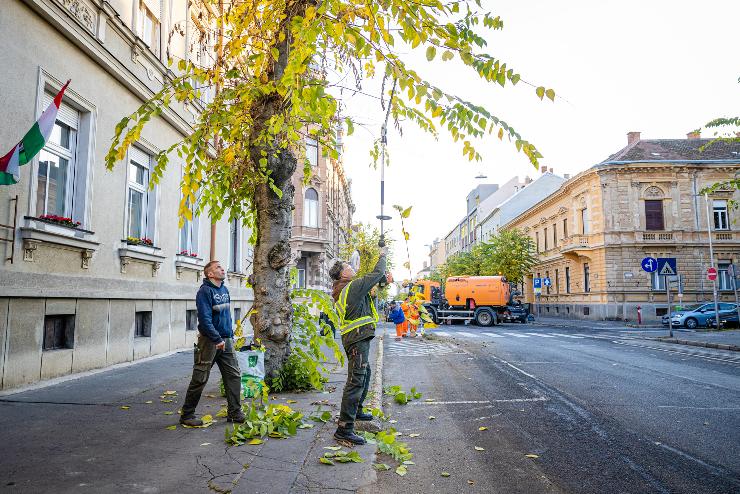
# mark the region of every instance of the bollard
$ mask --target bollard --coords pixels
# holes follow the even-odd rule
[[[638,325],[641,325],[642,321],[641,316],[641,306],[638,306],[637,309],[637,319]]]

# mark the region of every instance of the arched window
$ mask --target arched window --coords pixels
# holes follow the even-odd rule
[[[318,194],[316,190],[312,188],[310,188],[305,191],[304,200],[304,226],[318,228],[319,224],[319,207]]]

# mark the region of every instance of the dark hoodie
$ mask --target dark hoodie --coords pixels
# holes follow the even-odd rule
[[[197,294],[196,299],[199,332],[210,339],[215,344],[219,344],[226,338],[232,338],[233,334],[229,291],[223,283],[218,287],[211,282],[208,278],[205,278]]]
[[[370,290],[384,278],[386,270],[386,255],[381,255],[373,271],[365,276],[353,279],[349,291],[347,298],[347,307],[345,317],[348,320],[354,320],[364,316],[372,315],[371,308]],[[369,324],[360,327],[342,336],[342,343],[345,348],[352,344],[365,339],[370,339],[374,337],[374,326]],[[334,300],[338,300],[341,290],[350,282],[347,280],[339,280],[334,282],[332,293]]]

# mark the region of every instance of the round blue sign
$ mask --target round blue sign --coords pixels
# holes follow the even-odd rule
[[[647,272],[651,273],[657,270],[658,266],[657,260],[651,257],[647,257],[642,260],[641,265],[643,270]]]

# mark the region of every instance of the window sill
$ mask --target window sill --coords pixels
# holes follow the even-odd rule
[[[57,246],[64,249],[79,251],[81,255],[81,267],[87,270],[91,258],[100,245],[96,240],[94,233],[90,231],[61,225],[31,217],[25,217],[25,225],[20,227],[24,253],[24,261],[34,262],[34,255],[40,243]]]
[[[156,278],[162,263],[167,258],[160,254],[161,248],[129,244],[123,241],[124,246],[119,248],[120,268],[122,274],[126,274],[126,268],[131,261],[135,261],[144,263],[148,263],[152,265],[152,276]]]
[[[180,255],[178,254],[175,259],[176,276],[179,280],[185,270],[194,271],[196,272],[198,281],[200,281],[204,266],[205,266],[204,260],[200,258],[196,258],[189,256]]]

